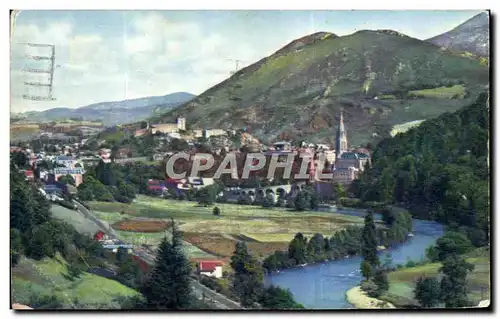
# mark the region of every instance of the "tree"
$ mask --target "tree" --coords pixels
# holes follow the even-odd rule
[[[308,250],[316,260],[324,260],[325,246],[325,240],[322,234],[317,233],[313,235],[309,241],[308,246]]]
[[[10,215],[11,227],[17,229],[23,234],[37,226],[49,220],[51,215],[50,210],[50,205],[43,195],[41,195],[37,189],[24,180],[24,176],[15,169],[11,168],[10,177]]]
[[[368,261],[364,260],[361,263],[360,268],[362,276],[366,278],[371,278],[373,274],[372,266]]]
[[[471,242],[465,234],[459,232],[453,231],[448,231],[441,237],[436,241],[436,245],[428,250],[429,253],[428,256],[432,261],[443,261],[448,257],[454,254],[462,254],[466,253],[470,251],[474,248]]]
[[[10,230],[10,250],[11,262],[13,266],[17,265],[21,255],[23,254],[23,250],[22,239],[21,234],[18,229],[12,228]]]
[[[272,285],[264,290],[262,295],[259,300],[260,304],[265,308],[270,309],[304,309],[304,307],[300,304],[295,301],[291,292],[288,289],[286,290]]]
[[[190,304],[192,299],[190,278],[191,268],[189,262],[182,249],[182,238],[181,234],[177,229],[172,218],[171,234],[171,238],[170,242],[165,236],[159,246],[155,262],[155,266],[149,278],[140,290],[145,297],[148,308],[161,309],[182,309],[187,308]]]
[[[84,184],[81,184],[77,189],[77,196],[80,200],[85,201],[92,201],[94,198],[94,196],[90,187],[84,186]]]
[[[307,245],[307,238],[302,235],[304,234],[301,233],[297,233],[292,240],[289,245],[288,254],[290,259],[294,260],[295,264],[299,265],[305,263],[307,260],[307,255],[306,251]]]
[[[382,268],[378,268],[375,272],[373,276],[373,281],[374,283],[377,287],[377,297],[381,295],[386,292],[389,288],[389,282],[387,276],[387,270],[386,270]]]
[[[13,152],[11,156],[14,163],[20,168],[25,168],[26,165],[27,167],[28,162],[28,158],[26,154],[23,152]]]
[[[231,259],[230,265],[234,271],[234,275],[233,286],[240,300],[241,304],[245,307],[250,307],[254,305],[254,303],[258,301],[262,290],[263,282],[263,277],[262,268],[258,265],[256,260],[250,254],[245,242],[237,242],[235,248],[235,250]]]
[[[61,183],[65,185],[71,185],[75,186],[75,181],[73,177],[69,174],[66,174],[66,175],[59,177],[58,181]]]
[[[309,209],[309,204],[307,201],[305,193],[306,192],[300,191],[297,195],[295,199],[295,210],[299,211],[303,211]]]
[[[440,301],[441,292],[440,291],[440,284],[436,278],[431,277],[423,278],[425,277],[420,277],[417,282],[414,292],[415,299],[417,299],[422,307],[427,308],[432,308],[438,305]]]
[[[275,206],[274,205],[274,195],[269,193],[270,194],[265,195],[262,201],[262,207],[266,208]]]
[[[372,212],[370,212],[365,216],[364,227],[362,233],[362,256],[364,260],[370,264],[373,268],[377,268],[380,263],[379,259],[377,255],[377,243],[376,230]],[[366,279],[370,279],[367,276]]]
[[[198,190],[197,194],[197,198],[200,205],[207,206],[211,205],[215,202],[217,194],[217,188],[218,186],[214,184],[215,185],[212,185],[206,186]]]
[[[337,199],[343,198],[346,197],[346,191],[343,185],[339,183],[337,183],[336,188]]]
[[[217,206],[215,207],[214,207],[213,211],[213,215],[218,216],[219,216],[221,211],[220,210]]]
[[[471,306],[467,296],[468,291],[466,282],[467,274],[474,269],[474,265],[468,263],[459,255],[454,254],[447,257],[439,271],[443,274],[440,285],[441,297],[447,308],[454,308]]]
[[[26,255],[31,258],[36,260],[40,260],[46,256],[51,258],[55,256],[55,252],[53,247],[52,238],[48,230],[45,223],[34,228],[31,235],[28,239],[28,245],[26,251]]]
[[[129,259],[128,252],[127,248],[119,247],[116,254],[116,259],[117,263],[121,264],[122,263]]]

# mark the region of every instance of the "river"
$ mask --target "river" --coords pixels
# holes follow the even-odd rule
[[[351,288],[358,285],[362,279],[360,272],[361,256],[356,256],[345,259],[310,265],[304,267],[284,270],[277,274],[266,275],[265,280],[266,286],[271,284],[291,290],[295,300],[309,309],[329,309],[352,308],[345,298],[345,293]],[[410,260],[418,261],[424,258],[426,248],[434,243],[444,232],[444,226],[436,222],[413,219],[413,237],[409,237],[406,242],[392,247],[387,250],[378,252],[382,262],[386,253],[391,253],[394,264],[402,264]],[[339,210],[338,213],[360,216],[364,216],[365,212],[351,210],[347,211]],[[376,214],[375,219],[381,219]]]

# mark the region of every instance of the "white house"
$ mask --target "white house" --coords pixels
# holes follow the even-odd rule
[[[223,261],[212,260],[208,260],[206,261],[200,261],[198,264],[198,270],[201,275],[204,275],[210,277],[221,278],[223,273],[222,272]]]

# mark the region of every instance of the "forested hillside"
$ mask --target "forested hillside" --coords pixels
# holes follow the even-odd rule
[[[426,121],[418,127],[380,142],[374,151],[372,167],[363,174],[360,180],[352,185],[352,191],[363,200],[393,202],[406,206],[415,217],[436,220],[447,224],[467,234],[475,246],[487,245],[489,238],[489,178],[490,173],[488,160],[489,152],[489,95],[483,92],[474,103],[454,113],[446,113],[435,119]]]

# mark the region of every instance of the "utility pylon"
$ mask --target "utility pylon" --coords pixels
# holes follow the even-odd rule
[[[240,62],[244,62],[243,60],[235,59],[227,59],[227,60],[236,62],[235,63],[235,71],[231,71],[230,74],[232,75],[236,73],[239,69],[239,64]]]

